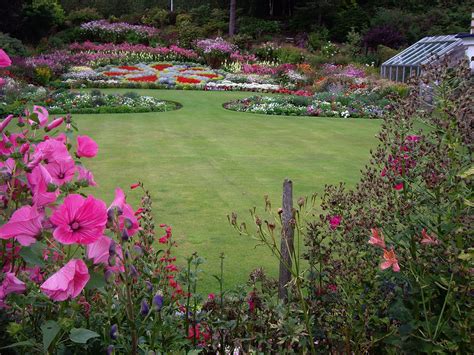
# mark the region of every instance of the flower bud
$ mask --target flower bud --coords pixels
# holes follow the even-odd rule
[[[148,315],[149,311],[149,306],[146,300],[147,299],[143,299],[141,303],[140,313],[144,316]]]
[[[117,324],[113,324],[110,329],[109,333],[110,337],[112,340],[116,340],[118,336],[118,326]]]
[[[125,229],[124,229],[121,234],[122,241],[128,241],[130,237],[129,236],[128,231]]]
[[[145,281],[145,282],[148,292],[152,292],[153,290],[153,286],[151,282],[149,281]]]
[[[112,240],[109,246],[109,256],[111,257],[116,255],[116,242],[113,240]]]
[[[138,276],[138,272],[134,265],[131,265],[130,268],[129,275],[134,278],[136,278]]]
[[[104,274],[105,281],[108,283],[112,283],[115,279],[115,273],[111,270],[107,270]]]
[[[109,345],[106,350],[106,354],[109,355],[113,355],[115,353],[114,348],[114,346],[113,345]]]
[[[163,305],[163,296],[159,294],[156,294],[153,298],[153,307],[155,311],[160,311],[162,309]]]

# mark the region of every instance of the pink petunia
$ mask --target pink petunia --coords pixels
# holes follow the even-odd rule
[[[72,244],[76,243],[85,245],[93,243],[99,239],[103,234],[107,220],[107,212],[105,202],[95,199],[92,195],[86,198],[77,194],[71,194],[65,198],[64,202],[52,215],[50,219],[52,224],[56,226],[53,235],[56,240],[64,244]]]
[[[368,243],[382,248],[385,249],[386,247],[383,234],[379,232],[379,230],[375,228],[372,228],[371,231],[372,235],[369,240]]]
[[[78,135],[77,138],[77,151],[76,153],[78,157],[82,157],[91,158],[96,156],[98,152],[98,146],[96,142],[89,137],[87,136],[82,136]]]
[[[77,165],[79,166],[76,166],[76,170],[78,173],[78,178],[76,178],[80,181],[85,181],[87,182],[89,186],[97,186],[97,184],[94,179],[93,173],[85,168],[85,167],[81,165]]]
[[[390,251],[385,249],[384,248],[384,253],[383,257],[384,261],[380,264],[380,269],[384,270],[391,267],[394,272],[399,272],[400,270],[399,264],[394,252],[393,247]]]
[[[14,212],[10,219],[7,223],[0,227],[0,239],[6,239],[15,238],[22,246],[28,246],[36,242],[36,237],[41,235],[43,215],[37,211],[36,207],[24,206]]]
[[[57,272],[48,278],[40,287],[41,291],[50,298],[55,301],[63,301],[70,298],[72,299],[78,296],[86,285],[90,278],[86,264],[81,259],[72,259]]]
[[[422,238],[420,242],[421,244],[430,245],[437,245],[439,244],[439,240],[434,236],[429,235],[423,227],[422,232]]]
[[[4,50],[0,48],[0,68],[2,68],[11,66],[12,63],[11,60]]]

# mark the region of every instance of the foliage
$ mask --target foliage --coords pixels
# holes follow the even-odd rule
[[[320,50],[322,47],[324,43],[326,43],[329,38],[329,32],[326,27],[322,27],[322,28],[310,33],[308,39],[308,45],[310,50],[315,51]]]
[[[238,21],[238,33],[248,35],[253,37],[257,39],[261,37],[265,34],[271,34],[275,33],[279,31],[280,27],[278,22],[274,21],[265,20],[251,17],[241,17]]]
[[[405,39],[399,31],[394,28],[387,25],[382,26],[373,28],[366,33],[363,40],[366,47],[367,48],[374,50],[380,45],[383,45],[392,48],[397,49],[404,43]]]
[[[57,0],[33,0],[26,3],[22,11],[24,29],[26,33],[26,38],[35,41],[50,33],[51,29],[61,25],[64,23],[65,17],[64,11]]]
[[[101,14],[97,11],[97,9],[89,7],[83,7],[85,8],[78,9],[70,12],[67,16],[67,20],[71,22],[72,25],[80,25],[83,23],[98,20],[102,18]]]
[[[21,41],[8,35],[4,33],[0,33],[0,48],[1,48],[7,53],[11,56],[24,56],[28,53],[27,52],[25,47]]]
[[[275,52],[276,58],[278,62],[282,63],[286,63],[295,64],[302,63],[305,59],[305,57],[301,49],[296,47],[290,46],[280,46]]]

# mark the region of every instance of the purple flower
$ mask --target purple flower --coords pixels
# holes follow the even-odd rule
[[[140,313],[144,316],[148,315],[149,311],[149,306],[146,300],[147,299],[143,299],[141,303]]]
[[[160,311],[162,309],[163,303],[163,296],[159,294],[156,294],[153,298],[153,299],[152,303],[155,310],[156,311]]]
[[[110,337],[112,340],[116,340],[118,336],[118,326],[117,324],[113,324],[110,329],[109,333]]]

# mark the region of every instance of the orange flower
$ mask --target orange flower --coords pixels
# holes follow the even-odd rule
[[[389,251],[385,249],[384,248],[384,253],[383,257],[384,261],[380,264],[380,269],[384,270],[391,267],[394,272],[399,272],[400,270],[399,264],[395,254],[393,248]]]
[[[439,244],[439,240],[436,237],[432,236],[429,235],[423,227],[422,231],[422,235],[421,244],[433,245],[437,245]]]
[[[368,242],[368,243],[382,248],[385,249],[386,247],[384,240],[384,237],[382,233],[379,233],[379,230],[375,228],[372,228],[371,230],[372,234],[372,238],[371,236]]]

